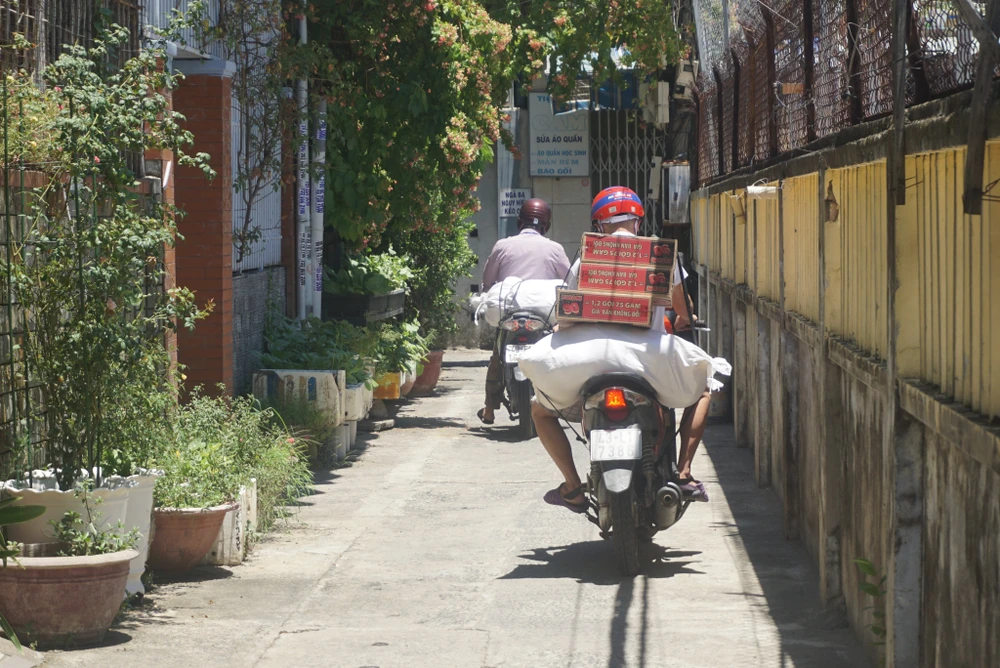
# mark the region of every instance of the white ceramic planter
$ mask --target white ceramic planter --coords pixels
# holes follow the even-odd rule
[[[95,515],[99,515],[99,526],[104,529],[116,526],[119,521],[125,523],[127,507],[130,494],[130,486],[120,485],[113,489],[103,487],[91,491],[90,515],[88,515],[82,496],[76,496],[73,491],[61,491],[57,489],[40,490],[28,488],[20,488],[8,481],[3,490],[4,495],[13,495],[21,498],[16,505],[42,505],[47,509],[42,516],[28,522],[10,525],[6,530],[9,540],[22,543],[40,543],[55,542],[54,529],[49,522],[61,520],[66,512],[73,511],[78,512],[86,523],[95,520]],[[95,503],[96,499],[101,499],[100,503]]]
[[[238,565],[246,558],[248,551],[248,538],[256,531],[257,517],[257,494],[256,479],[251,479],[249,487],[241,487],[239,498],[239,506],[231,509],[226,513],[216,541],[202,562],[211,565]]]
[[[364,384],[353,384],[346,387],[344,391],[345,421],[358,421],[366,418],[371,408],[373,400],[373,391],[366,388]]]
[[[341,425],[344,421],[344,402],[343,391],[346,386],[346,373],[342,371],[312,370],[260,370],[253,373],[253,391],[255,398],[261,401],[273,400],[281,398],[288,400],[297,399],[314,405],[328,419],[331,426]]]
[[[127,530],[138,529],[141,535],[136,549],[140,555],[130,562],[129,577],[126,586],[126,596],[145,593],[141,578],[145,570],[145,565],[151,539],[153,502],[153,493],[156,481],[162,472],[152,471],[131,476],[125,479],[130,491],[124,521]]]

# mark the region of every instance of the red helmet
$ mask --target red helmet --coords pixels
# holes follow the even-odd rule
[[[612,224],[622,222],[631,218],[643,218],[645,213],[642,201],[636,193],[627,187],[613,186],[600,191],[593,200],[591,217],[594,224]]]
[[[552,211],[550,205],[544,200],[537,198],[532,198],[524,202],[520,209],[518,217],[518,228],[531,227],[540,228],[539,230],[542,234],[546,234],[550,226],[552,215]]]

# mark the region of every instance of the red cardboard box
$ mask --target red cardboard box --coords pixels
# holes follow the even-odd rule
[[[584,233],[581,245],[581,261],[634,266],[652,266],[668,268],[672,270],[676,254],[677,241],[672,239],[664,239],[652,237],[634,237],[622,235],[608,235],[593,233]]]
[[[649,295],[604,294],[563,289],[558,289],[557,319],[561,322],[600,322],[650,327],[652,315],[652,301]]]
[[[582,262],[580,268],[578,289],[588,292],[601,292],[617,294],[651,294],[653,305],[671,307],[671,291],[673,282],[672,267],[646,267]]]

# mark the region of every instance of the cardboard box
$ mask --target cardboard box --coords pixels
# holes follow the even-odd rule
[[[634,237],[622,235],[607,235],[592,233],[584,233],[581,245],[581,262],[612,264],[632,266],[655,266],[672,270],[676,256],[677,240],[651,237]]]
[[[673,281],[672,268],[644,267],[583,262],[580,267],[578,290],[589,292],[599,292],[617,294],[650,294],[654,306],[671,307],[671,293]]]
[[[651,296],[645,295],[615,294],[605,294],[564,289],[558,289],[557,319],[561,322],[598,322],[632,325],[649,328],[653,309]]]

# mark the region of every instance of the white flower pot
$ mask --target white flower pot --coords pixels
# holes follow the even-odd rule
[[[138,529],[141,535],[136,548],[139,555],[130,562],[129,577],[126,586],[126,596],[145,593],[141,578],[145,570],[145,565],[151,540],[153,501],[153,493],[156,481],[163,473],[156,471],[150,471],[127,477],[124,481],[129,488],[129,497],[124,520],[126,530]]]
[[[256,479],[251,479],[249,487],[241,487],[239,497],[239,505],[227,511],[215,542],[201,563],[205,564],[230,566],[240,564],[247,557],[249,539],[256,530],[257,518],[257,492]]]
[[[54,529],[49,522],[61,520],[66,512],[73,511],[78,512],[85,522],[94,521],[93,515],[100,515],[99,527],[105,529],[116,526],[120,520],[124,522],[131,489],[126,484],[113,489],[102,487],[92,491],[90,505],[91,515],[87,514],[82,495],[78,497],[73,491],[61,491],[57,489],[47,489],[41,490],[24,487],[10,480],[4,486],[3,492],[5,496],[16,496],[21,498],[16,505],[42,505],[47,509],[42,516],[28,522],[10,525],[6,530],[9,540],[22,543],[46,543],[55,541]]]
[[[328,419],[331,426],[341,425],[344,420],[344,402],[343,389],[346,385],[346,371],[310,370],[258,370],[253,373],[253,396],[262,402],[271,399],[299,400],[314,406]]]
[[[344,391],[345,421],[355,421],[362,420],[366,418],[371,407],[373,399],[373,391],[366,388],[364,384],[353,384],[347,386]]]

